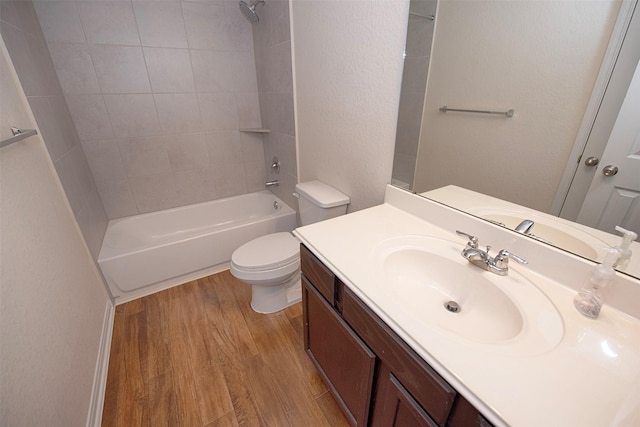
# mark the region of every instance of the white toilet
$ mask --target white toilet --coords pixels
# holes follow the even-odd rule
[[[289,232],[279,232],[259,237],[239,247],[232,255],[230,271],[234,277],[252,286],[252,297],[251,306],[257,313],[272,313],[283,309],[301,300],[299,241]],[[350,198],[332,187],[320,181],[312,181],[295,185],[298,199],[301,224],[306,225],[345,214]]]

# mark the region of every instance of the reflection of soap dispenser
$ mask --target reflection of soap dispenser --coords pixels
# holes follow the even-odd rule
[[[617,226],[614,228],[624,236],[620,245],[616,247],[620,252],[620,257],[613,267],[625,268],[628,264],[632,254],[632,251],[630,250],[630,246],[633,241],[637,239],[638,234],[632,231],[627,230],[619,226]]]
[[[607,254],[603,263],[595,266],[592,271],[589,278],[583,287],[574,298],[574,305],[581,314],[591,318],[597,318],[604,302],[604,295],[605,289],[610,282],[615,278],[616,274],[613,267],[620,256],[619,250],[615,248],[606,248]]]

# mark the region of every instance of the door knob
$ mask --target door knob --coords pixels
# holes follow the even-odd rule
[[[585,161],[585,165],[591,167],[597,166],[599,163],[599,159],[596,157],[590,156],[592,157],[588,157]]]
[[[618,173],[618,169],[616,166],[610,165],[608,165],[603,168],[603,174],[606,176],[613,176],[617,174]]]

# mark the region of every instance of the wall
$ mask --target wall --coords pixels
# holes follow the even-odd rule
[[[514,2],[492,1],[473,2],[452,0],[442,2],[439,6],[423,122],[423,126],[414,189],[420,192],[450,184],[454,184],[546,212],[549,211],[575,139],[605,51],[619,5],[616,0],[565,2]],[[515,116],[509,120],[503,117],[454,113],[441,114],[437,109],[443,105],[451,107],[500,110],[515,109]]]
[[[272,191],[286,203],[295,209],[298,203],[293,196],[298,175],[296,152],[296,137],[294,119],[290,23],[289,0],[270,0],[263,5],[256,7],[261,21],[253,26],[253,34],[262,123],[271,132],[263,135],[265,163],[268,181],[276,179],[281,183],[278,187],[271,187]],[[274,156],[278,157],[281,165],[280,172],[276,174],[271,169],[272,160]]]
[[[14,1],[0,0],[0,30],[19,75],[20,80],[43,137],[46,145],[74,214],[93,257],[97,259],[106,227],[107,218],[75,129],[49,54],[38,20],[31,1]]]
[[[108,217],[113,218],[205,201],[263,189],[265,176],[263,149],[260,138],[238,132],[239,128],[259,127],[261,123],[256,82],[251,26],[238,9],[238,2],[156,1],[57,1],[36,1],[36,9],[57,73]]]
[[[40,135],[33,136],[0,150],[0,426],[78,426],[92,424],[99,416],[102,404],[94,397],[99,393],[106,366],[100,358],[111,319],[112,306],[76,222],[72,211]],[[4,43],[0,42],[0,138],[7,137],[9,126],[15,124],[32,129],[35,124],[5,51]]]
[[[318,179],[334,186],[351,197],[350,211],[362,209],[382,202],[386,183],[390,183],[402,69],[402,57],[405,41],[409,3],[405,1],[294,1],[292,7],[295,101],[300,181]]]

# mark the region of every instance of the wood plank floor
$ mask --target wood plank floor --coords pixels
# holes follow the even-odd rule
[[[303,348],[303,324],[301,303],[277,313],[263,316],[250,309],[250,287],[238,281],[226,271],[120,305],[116,309],[102,426],[208,426],[325,426],[336,427],[349,425]]]

